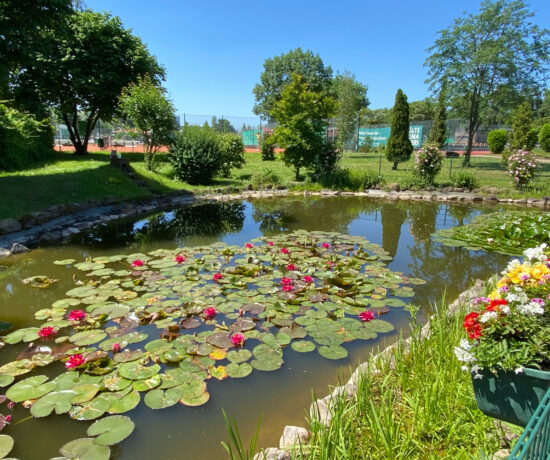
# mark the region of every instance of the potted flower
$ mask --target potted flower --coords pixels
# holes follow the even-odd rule
[[[464,369],[470,371],[478,407],[487,415],[522,426],[526,425],[550,385],[550,260],[546,254],[547,248],[545,243],[537,248],[525,250],[523,261],[515,259],[510,262],[490,296],[473,299],[473,311],[467,314],[463,325],[468,336],[454,349],[458,359],[464,363]]]

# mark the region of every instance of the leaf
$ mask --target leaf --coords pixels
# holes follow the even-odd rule
[[[111,407],[111,403],[108,399],[102,398],[101,396],[85,403],[81,406],[75,406],[70,410],[70,414],[71,418],[78,420],[92,420],[101,416]]]
[[[114,415],[102,419],[95,422],[88,428],[87,433],[88,436],[98,436],[93,442],[98,445],[104,445],[108,446],[120,443],[122,441],[128,437],[133,432],[135,425],[129,417],[118,415]]]
[[[43,275],[36,275],[38,276],[33,276],[22,280],[23,283],[31,287],[40,289],[47,288],[51,285],[59,281],[58,279],[52,279],[47,276]]]
[[[252,366],[248,363],[245,362],[240,364],[236,363],[230,363],[225,369],[228,376],[232,378],[242,378],[248,376],[252,371]]]
[[[76,396],[76,392],[71,390],[63,390],[61,391],[56,391],[43,396],[34,402],[30,411],[34,417],[45,417],[51,414],[55,410],[57,415],[69,412],[72,406],[71,403],[72,399]]]
[[[14,441],[12,437],[8,435],[0,435],[0,459],[5,458],[8,453],[12,450],[14,445]]]
[[[61,260],[55,260],[53,263],[57,265],[69,265],[74,263],[76,261],[73,259],[65,259]]]
[[[100,330],[87,330],[78,332],[69,338],[70,342],[74,343],[78,346],[85,346],[96,343],[102,340],[106,337],[106,333]]]
[[[185,404],[183,405],[194,407],[203,405],[209,401],[210,395],[207,391],[204,391],[203,393],[197,396],[193,397],[184,394],[180,400],[180,403]]]
[[[109,447],[95,444],[93,438],[80,438],[66,443],[60,450],[60,452],[63,456],[73,460],[108,460],[110,457],[110,451]]]
[[[345,358],[349,355],[345,348],[338,346],[323,346],[318,349],[319,354],[325,358],[334,360],[339,359]]]
[[[123,377],[130,380],[143,380],[151,377],[159,372],[160,366],[157,364],[147,367],[137,362],[131,362],[129,363],[125,363],[120,366],[118,370],[119,374]]]
[[[316,347],[314,343],[309,341],[301,340],[299,341],[293,341],[291,345],[292,349],[297,352],[304,353],[313,351]]]
[[[146,394],[144,400],[146,405],[152,409],[161,409],[173,406],[180,400],[184,393],[183,389],[178,386],[168,389],[165,391],[160,389],[156,389],[151,391]]]
[[[56,384],[52,382],[43,383],[48,380],[48,377],[41,375],[43,376],[36,376],[27,378],[16,383],[7,390],[6,395],[9,399],[15,402],[21,402],[26,400],[39,398],[55,389]]]
[[[140,394],[136,391],[132,391],[126,395],[121,398],[113,400],[108,412],[112,414],[117,414],[127,412],[135,408],[139,404],[140,400]]]
[[[252,353],[249,350],[245,349],[241,349],[239,350],[232,350],[227,353],[227,359],[232,363],[238,364],[247,361],[252,357]]]
[[[4,374],[0,374],[0,387],[5,387],[11,384],[14,380],[14,376],[12,375]]]

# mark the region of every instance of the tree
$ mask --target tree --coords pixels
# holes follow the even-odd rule
[[[141,76],[148,75],[156,84],[164,75],[164,70],[150,54],[141,40],[124,27],[118,17],[112,17],[106,13],[98,13],[89,11],[77,11],[69,17],[67,33],[63,40],[52,39],[56,44],[56,50],[47,55],[37,53],[35,65],[24,70],[18,77],[20,88],[37,87],[42,100],[54,107],[67,126],[76,154],[86,154],[90,135],[98,119],[109,121],[119,108],[119,96],[123,88],[134,82]],[[79,130],[79,117],[84,119],[84,130]]]
[[[269,118],[276,102],[281,98],[282,92],[287,85],[291,82],[292,74],[295,73],[302,76],[303,80],[308,86],[309,90],[315,92],[330,92],[332,81],[332,70],[330,66],[325,67],[322,60],[318,54],[314,54],[309,50],[304,52],[301,48],[297,48],[285,54],[268,59],[264,62],[264,70],[260,77],[260,83],[255,86],[253,90],[256,102],[253,109],[255,114]]]
[[[338,132],[338,137],[346,146],[352,138],[358,123],[361,109],[366,109],[369,104],[367,96],[367,86],[357,81],[354,75],[347,71],[343,74],[339,74],[334,78],[333,85],[337,103],[336,110],[336,125]]]
[[[468,122],[468,143],[464,158],[464,165],[469,166],[474,137],[481,123],[495,107],[505,101],[504,94],[521,92],[529,88],[538,88],[545,80],[548,74],[549,52],[549,32],[545,29],[541,29],[528,21],[534,15],[527,8],[523,0],[500,0],[494,1],[485,0],[481,5],[481,9],[478,15],[472,14],[456,19],[452,25],[439,32],[434,45],[427,50],[430,54],[425,63],[429,69],[427,81],[435,92],[446,81],[451,105]]]
[[[211,126],[213,130],[222,133],[235,133],[237,132],[235,128],[233,126],[228,120],[223,118],[219,119],[218,120],[216,116],[213,116],[211,122]]]
[[[509,141],[511,149],[515,150],[522,149],[530,150],[534,148],[537,141],[537,134],[532,125],[533,121],[532,110],[528,102],[525,102],[519,106],[514,116],[512,131]]]
[[[414,101],[409,103],[409,121],[419,121],[434,120],[435,117],[436,105],[435,101],[429,97],[419,101]]]
[[[433,124],[428,137],[428,142],[437,146],[440,150],[444,146],[447,138],[446,115],[446,93],[444,86],[439,92],[437,105],[435,111]]]
[[[145,162],[148,170],[153,170],[154,156],[161,146],[169,143],[176,128],[175,110],[171,102],[167,99],[163,88],[154,84],[149,76],[138,79],[137,83],[132,83],[122,91],[120,102],[121,112],[131,120],[141,133],[145,146]]]
[[[369,125],[384,124],[391,123],[392,112],[391,108],[370,109],[366,108],[366,109],[361,110],[361,123],[364,124]]]
[[[386,151],[386,156],[387,160],[393,162],[392,170],[396,170],[399,162],[408,161],[413,151],[413,147],[409,137],[409,108],[406,95],[398,88],[395,99],[395,103],[392,112],[392,119],[390,135],[388,141]]]
[[[273,133],[273,141],[285,150],[283,154],[283,160],[285,164],[294,167],[296,180],[299,180],[299,172],[301,167],[309,167],[314,164],[316,155],[320,154],[325,148],[325,131],[329,118],[335,114],[335,101],[325,90],[317,91],[312,91],[301,75],[291,74],[291,83],[283,89],[280,99],[275,103],[270,113],[272,117],[278,124]]]

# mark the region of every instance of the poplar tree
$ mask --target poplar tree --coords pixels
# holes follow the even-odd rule
[[[408,161],[413,151],[413,147],[409,137],[409,107],[406,95],[398,88],[395,99],[395,103],[392,112],[392,117],[391,130],[386,149],[386,157],[388,161],[393,162],[392,170],[396,170],[398,163]]]

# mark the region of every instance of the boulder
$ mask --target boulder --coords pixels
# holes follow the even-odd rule
[[[7,248],[1,247],[0,248],[0,258],[7,257],[11,255],[11,253]]]
[[[302,445],[306,444],[309,439],[310,435],[307,429],[302,427],[292,426],[285,426],[284,430],[279,442],[279,449],[286,449],[291,448],[297,445]]]
[[[291,455],[289,452],[275,448],[267,448],[254,455],[253,460],[291,460]]]
[[[8,219],[4,219],[0,220],[0,234],[4,234],[9,233],[20,231],[22,227],[20,223],[16,220],[12,218],[6,218]]]
[[[10,250],[12,254],[19,254],[29,252],[29,248],[21,244],[16,242],[17,243],[13,243]]]

